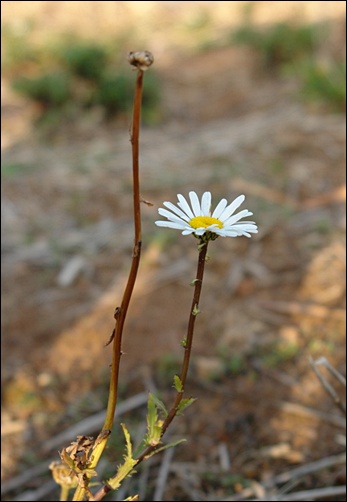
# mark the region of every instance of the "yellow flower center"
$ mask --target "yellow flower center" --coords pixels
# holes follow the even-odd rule
[[[222,222],[215,218],[207,216],[199,216],[192,218],[189,222],[189,223],[191,227],[196,229],[201,228],[206,228],[213,224],[217,225],[218,228],[222,228],[223,226]]]

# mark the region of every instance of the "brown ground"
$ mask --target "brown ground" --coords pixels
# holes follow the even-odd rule
[[[165,402],[171,403],[171,383],[181,352],[180,341],[185,335],[197,257],[195,241],[171,230],[154,227],[158,209],[164,200],[176,201],[176,193],[211,190],[215,201],[245,193],[245,207],[253,211],[260,233],[251,239],[220,239],[211,243],[195,337],[192,366],[187,393],[199,399],[173,424],[170,438],[185,437],[188,442],[175,448],[162,498],[153,498],[163,455],[158,455],[138,477],[134,476],[125,496],[140,492],[140,500],[235,500],[229,497],[250,485],[255,491],[241,493],[240,500],[262,496],[261,484],[288,470],[344,452],[340,415],[312,371],[308,358],[326,357],[335,368],[345,375],[345,129],[345,115],[299,102],[294,81],[260,73],[253,55],[241,48],[223,48],[197,54],[183,53],[177,37],[178,52],[167,42],[167,58],[162,48],[165,24],[152,46],[163,87],[163,124],[141,130],[142,195],[155,206],[143,206],[143,252],[139,276],[126,325],[121,376],[122,399],[155,388]],[[4,78],[3,111],[3,164],[21,168],[9,176],[3,176],[2,294],[3,364],[2,432],[3,436],[2,474],[5,481],[55,457],[62,444],[47,453],[44,442],[81,420],[106,407],[110,351],[105,345],[113,326],[113,310],[120,301],[130,262],[133,237],[131,223],[131,154],[127,123],[116,121],[107,127],[96,113],[63,127],[44,140],[30,126],[35,109],[13,94]],[[74,14],[61,2],[3,2],[5,16],[27,14],[23,3],[52,20],[52,29],[66,29]],[[342,464],[337,462],[332,467],[304,476],[296,486],[285,486],[287,491],[340,486],[346,482]],[[23,492],[47,485],[46,469],[25,482],[16,481],[3,500],[57,500],[58,489],[24,496]],[[144,423],[144,406],[124,416],[135,436]],[[63,273],[73,258],[79,266],[75,277],[65,286]],[[125,18],[131,4],[154,4],[150,2],[98,2],[107,11],[106,4],[121,4]],[[112,465],[121,458],[120,440],[108,452]],[[221,2],[216,2],[216,23],[225,23]],[[338,43],[345,44],[339,22],[334,33]],[[340,395],[344,389],[325,373]],[[343,2],[330,2],[339,14]],[[275,493],[284,484],[273,480]],[[84,2],[90,10],[97,2]]]

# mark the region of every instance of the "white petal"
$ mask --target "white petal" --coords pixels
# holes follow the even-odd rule
[[[194,232],[194,229],[192,228],[190,229],[185,229],[182,233],[182,235],[188,235]]]
[[[177,222],[182,224],[186,224],[186,222],[174,214],[165,209],[161,208],[159,208],[158,211],[159,214],[165,217],[171,221]]]
[[[205,192],[202,197],[201,204],[201,211],[202,215],[206,216],[210,216],[211,214],[211,193],[209,192]]]
[[[184,225],[178,223],[167,221],[160,221],[160,220],[155,222],[156,225],[162,227],[166,227],[176,229],[184,229]]]
[[[194,215],[188,203],[184,197],[180,194],[178,194],[177,197],[179,201],[178,204],[188,216],[190,219],[194,218]]]
[[[239,230],[254,233],[258,233],[258,229],[256,225],[254,224],[246,224],[240,223],[242,224],[234,225],[230,228],[230,230],[234,230],[239,231]]]
[[[203,235],[206,231],[206,228],[202,227],[203,228],[194,229],[194,233],[199,236]]]
[[[235,199],[229,206],[227,206],[219,217],[220,221],[224,222],[225,221],[233,214],[238,207],[242,204],[245,199],[245,195],[241,195]]]
[[[197,195],[194,191],[190,191],[189,194],[190,199],[194,215],[197,217],[202,215],[201,213],[201,209],[199,199]]]
[[[224,237],[236,237],[240,235],[237,231],[232,231],[230,230],[228,231],[224,229],[220,229],[220,231],[215,233],[219,233],[217,234],[220,235]]]
[[[224,236],[229,237],[235,237],[243,235],[241,234],[243,233],[237,230],[231,229],[229,230],[225,230]]]
[[[165,206],[182,218],[183,220],[188,221],[191,219],[180,209],[170,202],[164,202],[163,205]]]
[[[233,225],[235,223],[241,219],[248,216],[252,215],[254,213],[252,213],[247,210],[243,210],[238,213],[230,217],[230,218],[223,222],[223,226],[226,227]]]
[[[213,213],[212,216],[213,217],[218,219],[220,215],[224,210],[227,205],[227,201],[226,199],[222,199],[218,204]]]

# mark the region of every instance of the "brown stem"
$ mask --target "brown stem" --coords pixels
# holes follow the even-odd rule
[[[132,128],[131,132],[132,154],[133,176],[133,199],[134,221],[134,243],[131,266],[127,283],[124,292],[120,308],[116,309],[115,316],[116,322],[114,330],[112,364],[108,402],[105,420],[102,431],[108,431],[112,429],[117,401],[120,363],[122,352],[121,347],[123,330],[126,317],[135,283],[140,260],[141,250],[141,219],[140,200],[139,177],[139,136],[143,81],[143,71],[138,69],[135,89]],[[106,446],[109,434],[105,434],[103,440],[96,445],[93,450],[93,459],[90,466],[94,470]],[[80,486],[76,489],[73,500],[82,500],[86,489]]]
[[[176,414],[178,406],[183,398],[191,353],[193,338],[195,322],[197,314],[196,309],[198,309],[202,286],[208,243],[208,242],[201,244],[199,253],[196,277],[194,284],[194,292],[193,297],[187,330],[187,335],[185,341],[185,348],[180,377],[183,391],[177,393],[176,398],[172,407],[169,412],[167,417],[163,423],[161,436],[163,436]],[[139,458],[144,457],[149,453],[144,451]]]
[[[116,408],[120,362],[122,353],[121,349],[122,337],[125,320],[135,283],[140,260],[141,250],[141,219],[140,200],[139,177],[139,142],[140,120],[143,80],[143,71],[138,70],[135,91],[133,111],[133,118],[131,135],[132,151],[133,175],[133,199],[134,221],[134,246],[132,256],[132,262],[120,309],[118,313],[116,321],[113,348],[113,356],[109,395],[105,421],[102,430],[107,430],[112,428]]]

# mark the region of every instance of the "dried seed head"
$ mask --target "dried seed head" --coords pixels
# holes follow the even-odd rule
[[[135,52],[130,52],[128,55],[128,60],[130,64],[136,67],[140,70],[145,71],[153,64],[154,60],[153,54],[148,51],[137,51]]]

